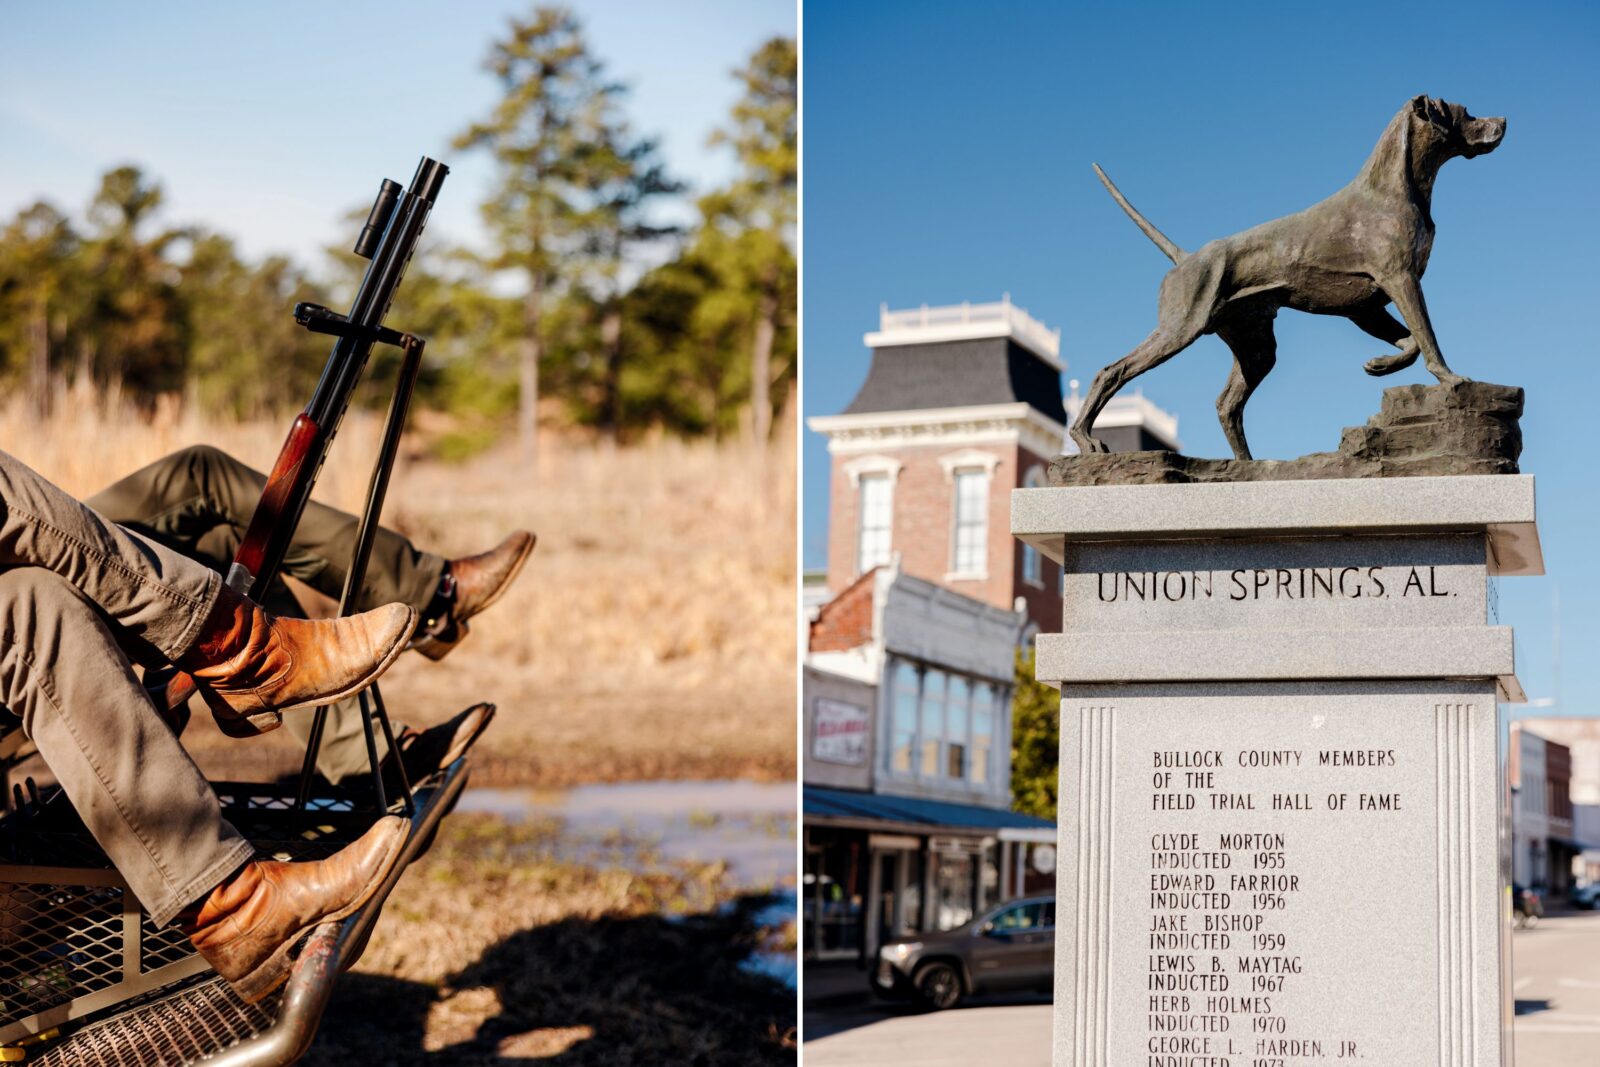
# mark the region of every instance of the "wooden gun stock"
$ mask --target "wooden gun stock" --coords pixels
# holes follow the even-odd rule
[[[227,584],[241,595],[251,596],[272,579],[288,547],[289,540],[321,464],[326,438],[315,422],[302,411],[293,422],[229,570]],[[186,673],[178,672],[155,678],[154,695],[158,707],[171,717],[196,693],[195,681]]]
[[[293,530],[309,497],[310,488],[321,466],[326,439],[322,429],[303,411],[296,417],[271,471],[262,495],[248,525],[228,576],[230,585],[243,595],[264,592],[261,583],[272,579],[286,552]]]

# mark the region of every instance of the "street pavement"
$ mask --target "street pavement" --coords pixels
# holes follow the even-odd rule
[[[1600,912],[1581,912],[1544,918],[1532,930],[1516,931],[1512,937],[1515,994],[1518,1014],[1515,1021],[1516,1067],[1561,1067],[1600,1064]]]
[[[854,1002],[805,1010],[804,1061],[807,1067],[910,1067],[961,1067],[985,1063],[1021,1067],[1050,1067],[1051,1008],[1045,1000],[988,1002],[928,1016],[864,999]],[[1600,1064],[1600,911],[1547,917],[1531,930],[1514,932],[1512,940],[1516,1006],[1515,1037],[1517,1067],[1587,1067]]]
[[[915,1065],[919,1067],[970,1067],[974,1064],[1005,1065],[1009,1067],[1050,1067],[1051,1007],[1047,1001],[1025,1004],[1010,1003],[965,1007],[940,1013],[918,1014],[901,1009],[879,1007],[807,1013],[803,1050],[805,1067],[888,1065]],[[848,1020],[856,1023],[848,1029],[836,1029],[838,1023]]]

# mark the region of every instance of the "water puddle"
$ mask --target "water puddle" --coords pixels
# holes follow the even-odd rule
[[[797,988],[798,973],[797,968],[796,938],[797,896],[792,887],[778,895],[755,916],[755,923],[766,931],[761,946],[740,964],[741,969],[781,981],[791,988]]]
[[[492,814],[514,821],[535,818],[561,820],[562,853],[575,861],[617,863],[633,866],[663,862],[725,863],[727,885],[736,891],[773,894],[773,900],[756,913],[755,924],[766,931],[761,947],[742,964],[745,969],[795,985],[797,977],[795,946],[796,891],[795,844],[797,799],[795,784],[730,781],[675,781],[586,785],[560,790],[483,788],[466,790],[456,811]]]

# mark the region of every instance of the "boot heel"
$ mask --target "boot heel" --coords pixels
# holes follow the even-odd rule
[[[470,632],[469,624],[464,621],[454,621],[437,634],[427,635],[414,638],[408,647],[431,661],[440,661],[454,649]]]
[[[214,703],[208,699],[207,703],[218,729],[226,736],[237,739],[251,738],[278,728],[283,721],[281,712],[271,709],[247,713],[239,712],[220,700]]]
[[[233,989],[246,1003],[253,1004],[265,998],[287,981],[291,973],[295,955],[313,928],[308,928],[273,952],[266,960],[250,972],[236,980],[229,981]]]

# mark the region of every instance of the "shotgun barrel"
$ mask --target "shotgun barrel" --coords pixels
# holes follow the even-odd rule
[[[346,319],[359,328],[337,337],[309,403],[293,422],[226,577],[228,586],[259,601],[278,573],[336,433],[368,361],[374,339],[389,310],[449,169],[443,164],[424,155],[403,194],[393,181],[384,180],[354,251],[370,260]],[[193,682],[182,673],[154,679],[159,704],[173,712],[193,694]]]

